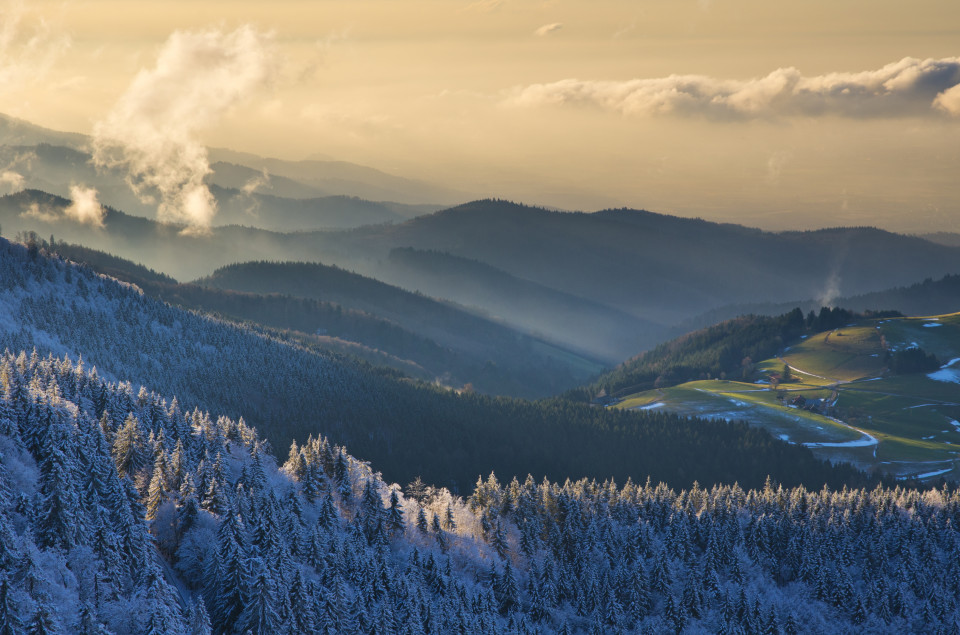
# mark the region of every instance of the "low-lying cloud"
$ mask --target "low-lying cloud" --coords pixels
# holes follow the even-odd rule
[[[96,189],[80,185],[70,185],[71,204],[64,209],[64,215],[79,223],[102,227],[105,215],[105,211],[98,199],[98,193]]]
[[[512,105],[530,107],[554,105],[586,105],[626,115],[649,116],[668,115],[731,119],[834,116],[860,118],[915,116],[935,113],[960,116],[960,57],[924,60],[906,58],[877,70],[854,73],[836,73],[807,77],[794,68],[780,68],[763,77],[746,80],[721,79],[698,75],[677,75],[661,78],[614,81],[569,79],[517,88],[507,100]]]
[[[100,228],[104,227],[104,221],[106,213],[98,199],[98,193],[96,189],[73,183],[70,187],[71,203],[63,207],[33,202],[26,206],[20,215],[25,218],[30,218],[49,223],[57,223],[66,218],[78,223],[89,225]]]
[[[94,127],[94,161],[99,166],[125,169],[131,188],[146,202],[157,202],[159,220],[187,224],[189,231],[201,233],[208,230],[217,210],[216,201],[204,181],[210,170],[206,147],[199,140],[198,133],[214,124],[227,112],[270,83],[275,76],[276,67],[271,38],[246,25],[230,33],[215,29],[197,32],[179,31],[173,33],[162,48],[154,68],[141,70],[110,113]]]
[[[10,194],[19,192],[24,189],[25,183],[25,178],[20,174],[10,170],[6,170],[0,173],[0,184],[2,187],[0,190]]]

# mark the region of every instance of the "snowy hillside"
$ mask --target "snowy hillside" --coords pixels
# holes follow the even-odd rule
[[[958,632],[960,494],[943,490],[847,490],[843,492],[719,487],[678,492],[663,486],[586,482],[480,481],[469,500],[418,483],[405,494],[323,437],[293,448],[279,470],[253,429],[228,418],[181,410],[177,402],[125,383],[108,383],[77,364],[20,353],[0,360],[0,632],[86,633],[574,633],[762,633]]]

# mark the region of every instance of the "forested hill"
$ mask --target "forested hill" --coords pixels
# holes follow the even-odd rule
[[[318,432],[350,447],[357,457],[372,461],[389,479],[405,482],[419,475],[429,482],[467,488],[478,476],[493,471],[505,477],[530,473],[555,479],[588,477],[644,480],[647,476],[679,486],[694,482],[760,484],[768,473],[783,484],[831,485],[864,483],[862,475],[848,468],[822,464],[803,448],[788,445],[746,425],[704,422],[660,414],[616,413],[562,401],[534,403],[453,392],[417,383],[304,349],[246,328],[223,323],[152,300],[133,288],[3,240],[0,250],[0,347],[71,355],[128,380],[177,395],[186,408],[199,407],[246,419],[277,449]]]
[[[951,490],[869,489],[784,489],[772,483],[748,492],[734,485],[676,491],[662,485],[587,481],[481,480],[468,500],[431,487],[387,485],[374,470],[322,436],[292,447],[280,469],[252,428],[231,418],[184,408],[178,401],[123,383],[107,382],[88,366],[21,352],[0,357],[0,632],[141,635],[321,633],[487,633],[491,634],[725,632],[781,633],[836,632],[955,633],[960,615],[960,564],[957,559],[960,494]]]
[[[855,296],[831,298],[831,306],[859,312],[869,311],[892,310],[911,316],[941,315],[960,311],[960,275],[947,275],[938,278],[927,278],[911,285],[897,287]],[[752,314],[763,315],[779,315],[799,306],[804,312],[818,311],[822,305],[822,300],[808,299],[807,300],[784,303],[771,303],[765,302],[724,306],[697,316],[680,324],[676,328],[685,332],[709,326],[736,316]]]
[[[263,293],[244,292],[216,286],[182,283],[131,262],[89,248],[59,241],[52,248],[58,255],[124,281],[134,283],[152,297],[183,307],[287,331],[305,345],[355,356],[376,365],[393,368],[418,379],[458,388],[469,384],[475,390],[488,394],[535,398],[553,395],[579,384],[603,367],[599,362],[516,331],[451,304],[438,302],[340,269],[317,265],[276,266],[280,275],[303,286],[302,270],[312,271],[318,297],[337,299],[333,301],[276,292],[285,286],[282,282],[242,286],[263,289]],[[28,239],[47,249],[50,243],[31,235]],[[235,269],[258,269],[260,265],[250,264]]]
[[[458,305],[438,300],[333,266],[301,262],[251,262],[220,268],[209,276],[197,280],[196,284],[206,288],[262,294],[279,294],[333,303],[346,309],[361,311],[385,320],[416,336],[457,352],[464,362],[451,364],[449,368],[462,378],[457,387],[469,382],[482,392],[527,397],[543,397],[555,394],[581,383],[607,366],[597,356],[524,332],[499,321],[475,314]],[[385,338],[376,343],[389,351],[394,349]]]
[[[587,401],[600,395],[612,397],[657,388],[662,388],[700,379],[736,378],[751,364],[776,355],[787,345],[797,340],[805,333],[815,333],[844,325],[857,315],[846,310],[822,307],[819,313],[810,312],[805,316],[799,308],[776,317],[749,315],[736,318],[682,336],[662,344],[631,359],[584,387],[567,393],[565,397],[580,401]]]
[[[938,245],[919,238],[895,234],[871,228],[840,228],[815,231],[774,233],[738,226],[625,209],[586,213],[556,212],[486,199],[396,224],[314,236],[330,258],[385,258],[392,248],[405,247],[441,251],[487,263],[512,275],[663,323],[682,319],[724,304],[759,301],[789,301],[828,294],[853,295],[960,272],[960,248]]]

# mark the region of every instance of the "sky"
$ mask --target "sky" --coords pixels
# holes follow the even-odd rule
[[[774,229],[870,224],[908,233],[960,230],[960,5],[956,0],[809,0],[789,3],[776,0],[230,0],[0,0],[0,112],[56,129],[92,134],[98,163],[125,166],[135,187],[161,190],[160,216],[172,220],[214,214],[203,182],[206,145],[289,159],[319,158],[348,161],[454,188],[468,198],[495,197],[572,210],[626,206]]]

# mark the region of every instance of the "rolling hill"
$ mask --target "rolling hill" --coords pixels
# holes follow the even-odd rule
[[[206,180],[218,206],[218,213],[213,219],[214,226],[243,225],[269,230],[288,232],[354,228],[364,225],[403,221],[420,214],[436,211],[438,206],[366,201],[355,196],[332,195],[294,180],[219,161],[211,166],[212,172]],[[94,167],[87,151],[70,147],[40,144],[0,146],[0,162],[24,177],[24,186],[60,196],[69,196],[71,186],[80,183],[97,189],[100,201],[106,205],[146,218],[154,218],[157,204],[143,201],[131,191],[123,171]]]
[[[97,275],[87,268],[52,258],[38,248],[0,241],[0,348],[81,359],[87,367],[101,368],[107,380],[133,382],[127,390],[134,400],[139,385],[156,387],[177,396],[183,409],[210,408],[254,427],[276,449],[321,433],[340,445],[348,443],[357,458],[374,462],[388,479],[406,483],[421,475],[426,481],[460,490],[491,470],[507,478],[531,473],[552,478],[587,477],[643,480],[647,477],[686,485],[693,481],[762,484],[768,473],[785,484],[864,483],[863,476],[848,468],[832,469],[812,456],[809,450],[781,443],[762,431],[735,424],[702,422],[660,414],[618,413],[558,400],[531,402],[450,391],[304,347],[271,331],[227,323],[157,301],[133,286]]]
[[[514,331],[506,326],[466,312],[454,305],[439,302],[346,271],[317,264],[278,264],[250,263],[219,270],[200,284],[182,284],[164,275],[106,253],[62,242],[51,245],[39,238],[35,242],[65,258],[90,266],[96,271],[139,286],[152,297],[184,307],[286,331],[304,345],[358,357],[376,365],[391,367],[418,379],[458,388],[468,384],[483,393],[529,398],[546,397],[577,384],[603,368],[597,362]],[[281,281],[272,278],[297,279],[298,287],[285,290]],[[246,291],[235,291],[230,284],[248,277],[250,284],[240,284]],[[298,292],[308,287],[304,278],[312,278],[314,292]]]
[[[394,225],[302,236],[303,241],[313,240],[332,263],[357,262],[373,269],[398,247],[432,250],[483,262],[518,278],[597,302],[654,322],[674,323],[716,307],[741,302],[772,302],[860,294],[960,272],[960,249],[870,228],[843,228],[779,233],[634,210],[609,210],[589,214],[558,212],[489,200],[470,203]]]
[[[650,347],[661,339],[666,327],[596,302],[519,278],[484,263],[440,252],[398,248],[390,251],[387,267],[380,269],[381,276],[401,286],[414,289],[434,297],[446,298],[494,315],[517,327],[600,357],[609,364],[615,364],[636,352]]]
[[[935,479],[940,477],[956,479],[960,458],[960,314],[914,318],[890,316],[867,318],[839,310],[825,313],[831,323],[803,324],[800,311],[778,318],[742,318],[693,334],[629,363],[592,387],[591,394],[606,383],[612,389],[620,387],[612,406],[619,409],[662,410],[690,416],[743,420],[762,427],[780,438],[812,448],[818,455],[906,478]],[[731,351],[733,358],[746,353],[748,346],[758,357],[745,356],[738,373],[702,373],[700,377],[689,381],[691,367],[668,361],[667,350],[676,355],[675,360],[708,359],[717,352]],[[631,394],[627,384],[660,371],[656,386]]]

